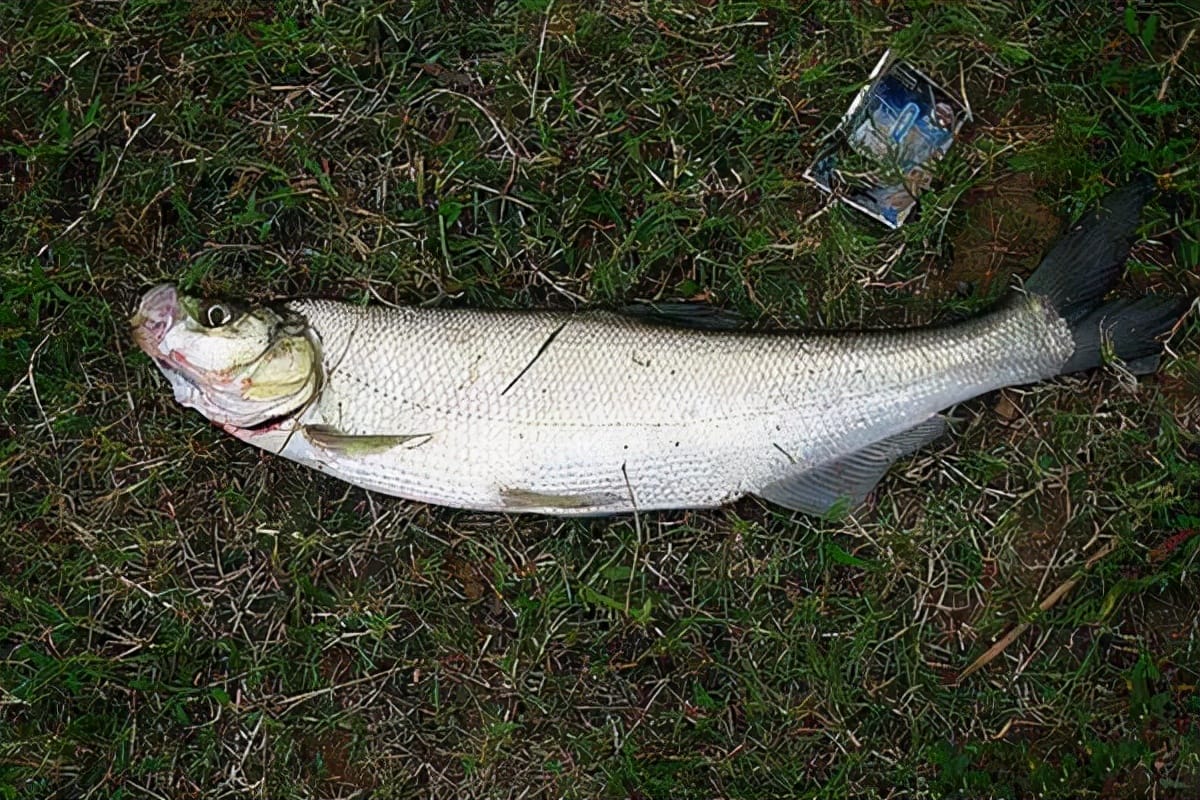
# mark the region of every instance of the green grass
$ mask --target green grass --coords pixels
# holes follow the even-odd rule
[[[500,307],[601,306],[701,294],[750,318],[813,325],[920,323],[976,310],[1032,265],[1057,228],[1113,183],[1150,168],[1168,191],[1152,204],[1124,289],[1199,294],[1200,38],[1189,4],[759,2],[278,2],[33,2],[0,4],[0,798],[87,797],[1189,797],[1200,791],[1200,537],[1185,535],[1200,528],[1200,328],[1191,314],[1158,375],[1133,386],[1114,370],[985,397],[960,408],[957,436],[893,470],[869,508],[847,522],[820,522],[747,500],[721,510],[575,522],[455,512],[366,494],[246,447],[175,404],[151,363],[131,346],[126,322],[141,291],[160,279],[248,299],[297,294]],[[822,200],[800,175],[886,45],[968,94],[977,118],[944,165],[920,219],[893,234]],[[1015,623],[1032,624],[1003,654],[959,685],[954,678]],[[1074,575],[1080,583],[1047,612],[1037,604]]]

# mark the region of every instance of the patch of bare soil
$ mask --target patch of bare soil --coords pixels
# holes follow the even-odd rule
[[[953,240],[954,262],[943,272],[929,277],[928,290],[935,296],[986,294],[996,287],[997,279],[1004,286],[1013,273],[1029,269],[1061,230],[1061,222],[1052,209],[1037,197],[1037,184],[1029,174],[1015,174],[970,190],[961,202],[968,210],[968,222]]]
[[[324,783],[327,789],[333,789],[353,791],[376,788],[377,778],[354,754],[354,737],[350,732],[334,728],[321,733],[302,738],[299,743],[305,769]]]

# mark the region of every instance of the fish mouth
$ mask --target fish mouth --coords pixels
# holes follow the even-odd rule
[[[148,291],[143,297],[136,312],[130,321],[133,328],[133,338],[140,348],[149,356],[157,361],[162,359],[161,341],[166,333],[180,316],[179,294],[172,284],[162,284]]]
[[[171,385],[176,400],[185,406],[201,408],[201,400],[206,394],[198,375],[192,374],[186,359],[174,351],[163,346],[164,337],[184,314],[177,289],[172,284],[162,284],[148,291],[143,297],[136,312],[130,320],[133,329],[132,336],[139,348],[149,356]]]

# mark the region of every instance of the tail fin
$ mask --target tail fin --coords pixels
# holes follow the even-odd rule
[[[1103,304],[1072,326],[1072,333],[1075,343],[1075,352],[1062,369],[1063,374],[1095,368],[1115,357],[1127,363],[1157,356],[1162,351],[1161,336],[1171,330],[1190,304],[1187,298],[1149,295],[1136,299],[1118,299]],[[1151,361],[1151,372],[1157,361]],[[1136,372],[1142,371],[1131,367]]]
[[[1139,223],[1142,208],[1153,193],[1153,179],[1145,175],[1108,194],[1098,208],[1073,225],[1051,248],[1037,269],[1025,283],[1025,291],[1046,300],[1071,329],[1076,351],[1061,370],[1066,373],[1095,368],[1114,356],[1124,361],[1131,361],[1156,355],[1161,351],[1160,336],[1170,330],[1186,309],[1189,301],[1176,297],[1149,296],[1134,300],[1114,300],[1106,303],[1102,300],[1119,278]]]

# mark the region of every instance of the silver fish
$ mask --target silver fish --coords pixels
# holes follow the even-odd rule
[[[248,308],[185,296],[168,284],[148,291],[132,321],[135,339],[173,385],[176,399],[251,444],[370,490],[430,503],[490,511],[591,515],[655,509],[715,507],[751,493],[791,509],[822,515],[860,504],[893,462],[942,435],[944,409],[988,391],[1095,367],[1110,358],[1144,359],[1160,352],[1158,338],[1174,324],[1187,305],[1178,298],[1103,301],[1120,271],[1150,187],[1141,183],[1116,191],[1054,246],[1021,291],[990,313],[956,324],[922,329],[844,332],[710,330],[664,325],[606,312],[566,313],[370,307],[316,299]]]

